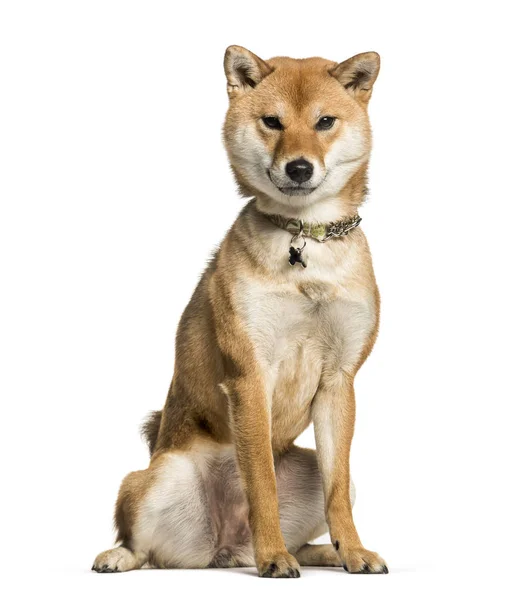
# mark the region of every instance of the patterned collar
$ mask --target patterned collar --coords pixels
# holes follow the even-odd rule
[[[353,229],[359,226],[362,219],[359,215],[333,222],[325,223],[308,223],[298,219],[291,219],[278,214],[272,214],[262,213],[265,217],[275,225],[291,233],[294,237],[299,236],[309,237],[319,242],[323,243],[334,238],[345,236]]]

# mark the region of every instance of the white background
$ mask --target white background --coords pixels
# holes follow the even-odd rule
[[[523,597],[524,546],[523,443],[524,415],[524,195],[523,174],[524,103],[522,22],[518,2],[333,2],[165,2],[101,1],[27,2],[20,0],[0,4],[1,461],[1,587],[11,588],[7,597],[102,598],[128,597],[343,598]],[[360,51],[377,50],[383,64],[370,107],[375,143],[370,169],[370,199],[360,212],[372,249],[383,302],[382,325],[377,346],[357,379],[358,417],[351,462],[358,492],[355,514],[363,542],[386,557],[392,573],[386,577],[355,577],[335,569],[304,569],[301,580],[273,581],[256,579],[253,571],[142,571],[104,577],[89,571],[95,554],[112,545],[112,508],[121,479],[127,472],[148,466],[147,450],[138,437],[138,427],[146,412],[162,406],[171,376],[175,328],[206,261],[241,207],[221,143],[221,124],[228,103],[221,62],[227,45],[240,43],[260,55],[320,56],[341,61]],[[309,430],[300,441],[314,445]]]

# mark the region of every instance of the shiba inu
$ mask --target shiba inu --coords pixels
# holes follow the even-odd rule
[[[359,223],[358,209],[365,196],[371,136],[367,107],[379,69],[379,56],[371,51],[338,63],[319,58],[300,59],[276,58],[265,61],[242,47],[230,46],[224,61],[230,103],[224,127],[224,139],[231,166],[242,194],[250,198],[203,275],[181,319],[177,333],[174,375],[163,410],[152,414],[144,428],[151,452],[150,467],[125,476],[118,496],[115,517],[119,546],[98,555],[92,568],[99,572],[119,572],[142,567],[187,568],[255,566],[262,577],[299,577],[299,565],[341,566],[350,573],[388,573],[384,559],[362,546],[351,514],[354,494],[350,476],[349,457],[355,417],[354,377],[372,349],[378,329],[379,299],[368,245]],[[317,451],[297,447],[293,441],[313,420]],[[316,545],[308,543],[329,530],[332,544]]]

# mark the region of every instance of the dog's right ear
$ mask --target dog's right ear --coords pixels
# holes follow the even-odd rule
[[[226,50],[224,60],[224,68],[227,80],[227,89],[230,99],[240,96],[255,87],[265,77],[271,73],[273,69],[263,60],[248,50],[240,46],[229,46]]]

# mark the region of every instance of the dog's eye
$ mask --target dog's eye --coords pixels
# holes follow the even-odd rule
[[[336,121],[335,117],[329,116],[322,116],[318,121],[315,127],[316,127],[317,130],[327,130],[331,128],[334,125],[335,119]]]
[[[280,121],[277,117],[271,116],[266,116],[268,117],[263,117],[262,120],[266,126],[267,127],[271,129],[283,130],[283,127]]]

